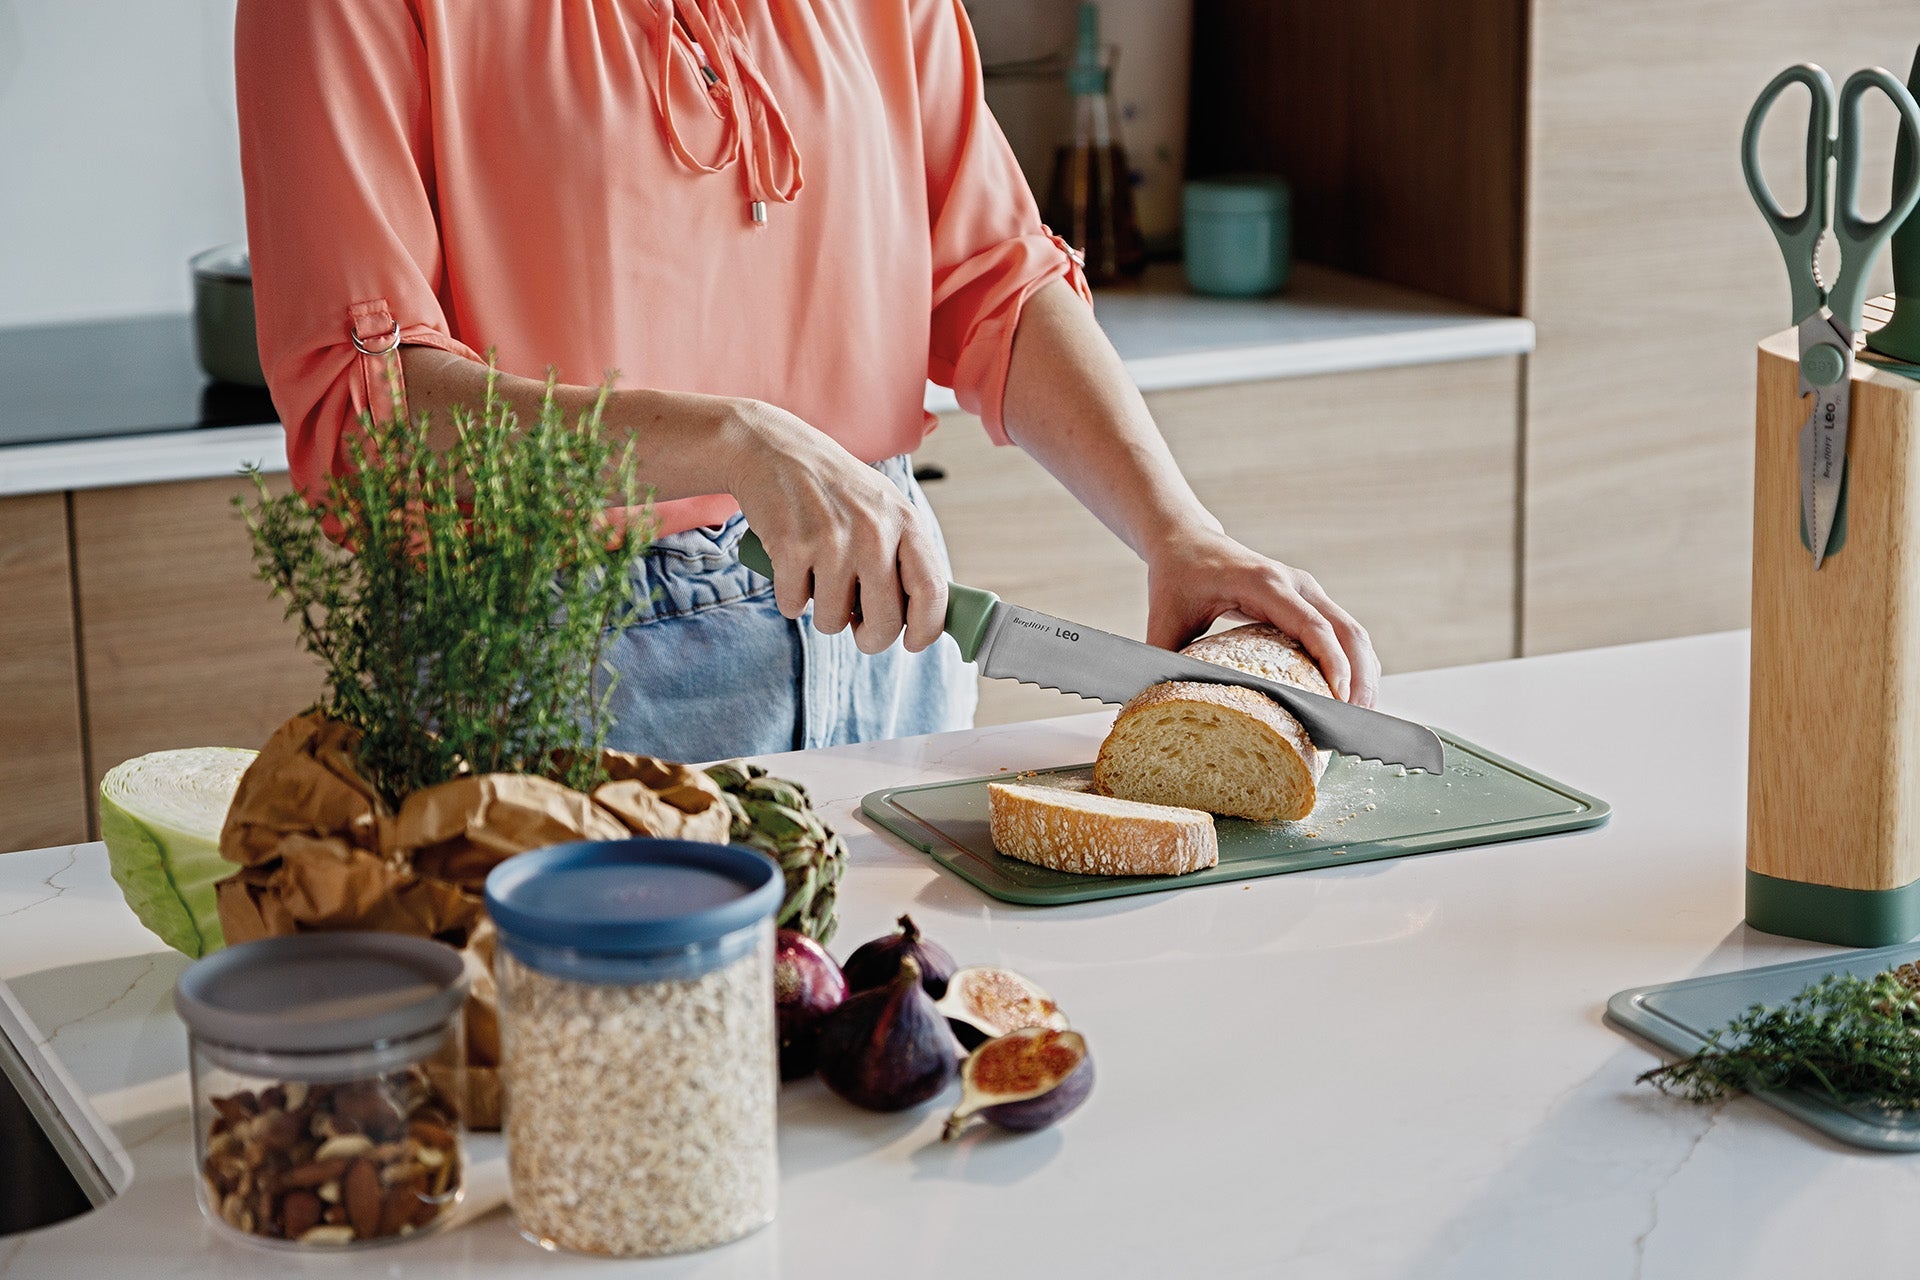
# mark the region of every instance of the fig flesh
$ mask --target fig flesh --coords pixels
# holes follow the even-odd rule
[[[818,1072],[831,1091],[865,1109],[885,1112],[900,1111],[923,1102],[944,1090],[956,1075],[961,1052],[947,1021],[923,988],[918,962],[908,955],[890,985],[851,995],[824,1019],[818,1045]]]
[[[843,1002],[848,991],[839,967],[821,945],[801,932],[783,929],[776,932],[774,960],[774,983],[781,1080],[801,1079],[815,1071],[820,1030],[824,1017]]]
[[[910,917],[904,914],[898,918],[898,928],[894,933],[865,943],[849,956],[842,969],[849,991],[854,993],[890,985],[906,958],[911,957],[918,965],[927,994],[938,1001],[945,993],[957,963],[944,948],[922,936]]]
[[[1048,993],[1021,975],[1005,968],[971,967],[956,971],[948,984],[946,995],[937,1002],[942,1013],[950,1020],[957,1038],[970,1051],[987,1040],[1024,1027],[1044,1027],[1063,1031],[1070,1024]]]
[[[1084,1038],[1074,1031],[1029,1026],[989,1040],[971,1053],[961,1069],[962,1099],[943,1129],[943,1140],[955,1140],[974,1115],[1008,1131],[1026,1132],[1048,1127],[1078,1108],[1090,1094],[1094,1083],[1093,1063]]]

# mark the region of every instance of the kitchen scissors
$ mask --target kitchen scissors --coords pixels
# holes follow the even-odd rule
[[[1800,396],[1814,396],[1809,416],[1799,435],[1802,522],[1816,571],[1825,558],[1843,490],[1852,374],[1869,278],[1881,250],[1920,199],[1920,166],[1897,183],[1887,212],[1874,222],[1863,219],[1859,207],[1863,96],[1878,89],[1899,113],[1899,127],[1911,145],[1920,146],[1920,107],[1902,82],[1878,66],[1853,72],[1838,93],[1824,69],[1805,62],[1782,70],[1761,92],[1747,118],[1742,140],[1742,163],[1747,185],[1777,240],[1786,263],[1797,330]],[[1782,93],[1795,83],[1807,86],[1810,96],[1805,162],[1806,200],[1798,214],[1786,214],[1761,175],[1758,147],[1761,124]],[[1817,261],[1821,240],[1831,230],[1840,250],[1840,266],[1830,287],[1822,278]]]

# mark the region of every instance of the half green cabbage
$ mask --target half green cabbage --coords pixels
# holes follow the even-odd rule
[[[214,747],[161,751],[126,761],[108,772],[101,783],[99,802],[101,833],[109,854],[111,872],[132,910],[144,925],[171,946],[194,958],[219,949],[225,944],[217,913],[215,883],[237,869],[218,855],[220,830],[242,775],[258,753],[252,750]]]

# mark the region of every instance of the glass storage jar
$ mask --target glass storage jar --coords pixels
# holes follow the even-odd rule
[[[227,948],[189,966],[176,985],[175,1005],[189,1032],[199,1202],[217,1230],[281,1248],[332,1250],[388,1242],[442,1225],[464,1193],[464,1134],[458,1107],[465,1061],[463,1007],[468,985],[460,953],[436,941],[379,933],[322,933],[272,938]]]
[[[609,1256],[654,1256],[702,1249],[744,1236],[773,1219],[778,1177],[776,1141],[777,1065],[772,958],[773,916],[782,898],[783,877],[773,861],[747,848],[680,841],[634,839],[564,844],[520,855],[499,865],[486,880],[486,904],[500,935],[496,951],[511,1207],[521,1233],[545,1247]]]

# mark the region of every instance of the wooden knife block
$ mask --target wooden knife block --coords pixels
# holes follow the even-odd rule
[[[1852,946],[1890,945],[1920,935],[1920,383],[1856,361],[1851,400],[1843,542],[1816,573],[1801,534],[1797,437],[1811,404],[1799,398],[1796,337],[1790,329],[1760,344],[1756,428],[1746,905],[1748,924],[1769,932]]]

